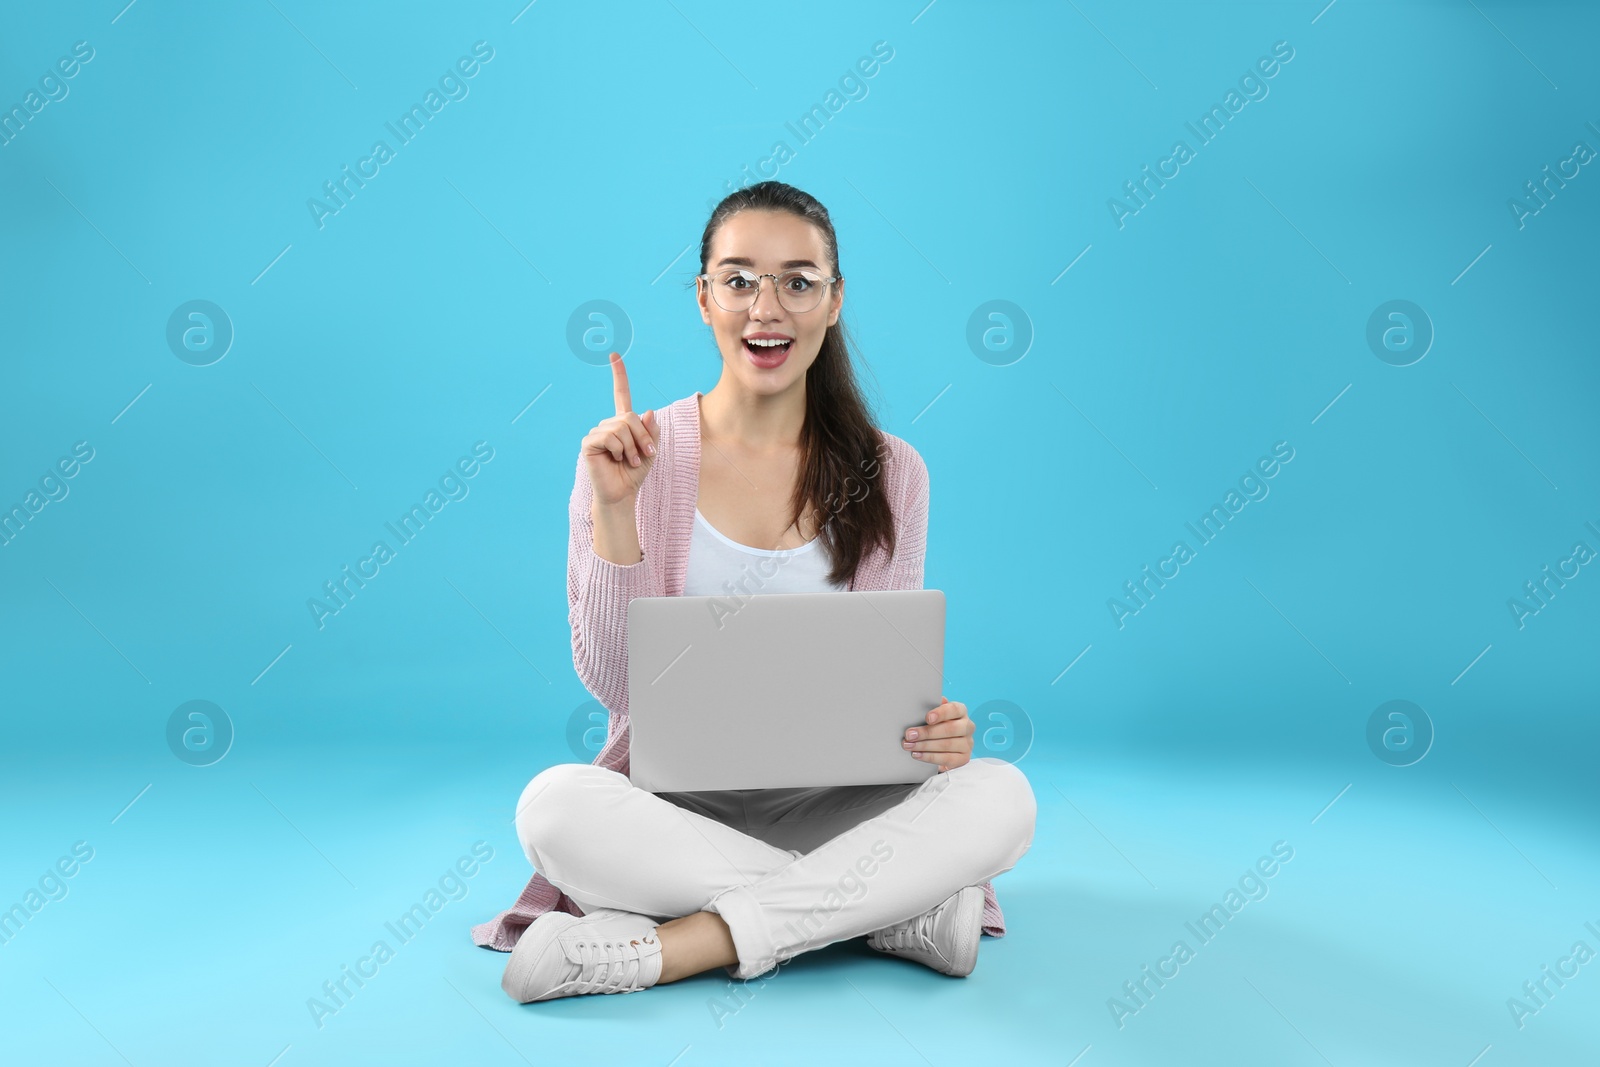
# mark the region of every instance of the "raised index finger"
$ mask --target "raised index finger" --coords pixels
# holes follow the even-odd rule
[[[613,372],[614,395],[617,416],[632,411],[629,386],[626,371],[620,353],[612,352],[610,364]]]

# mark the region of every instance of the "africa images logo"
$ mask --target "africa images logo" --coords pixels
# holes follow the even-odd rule
[[[308,198],[305,204],[318,230],[324,229],[326,218],[337,215],[368,182],[381,174],[381,168],[397,157],[397,149],[410,143],[449,102],[465,100],[471,91],[468,84],[495,55],[493,47],[480,40],[473,45],[472,56],[462,56],[438,78],[437,88],[428,87],[420,103],[415,102],[394,121],[384,124],[395,140],[394,148],[384,139],[375,140],[366,156],[358,160],[354,171],[345,163],[337,179],[324,182],[323,194],[326,199]]]

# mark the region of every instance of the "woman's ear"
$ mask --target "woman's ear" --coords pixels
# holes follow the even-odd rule
[[[707,305],[708,291],[705,286],[704,279],[696,278],[696,287],[697,303],[701,311],[703,322],[709,325],[711,321],[709,310]]]

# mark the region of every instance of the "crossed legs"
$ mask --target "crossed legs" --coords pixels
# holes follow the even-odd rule
[[[870,932],[925,912],[964,886],[981,883],[1012,867],[1031,844],[1036,808],[1031,788],[1018,768],[997,759],[981,758],[917,784],[846,789],[678,795],[678,803],[633,786],[625,775],[589,764],[560,764],[538,774],[523,792],[516,820],[519,837],[533,867],[585,909],[615,908],[660,919],[664,982],[723,965],[736,978],[751,978],[802,952]]]

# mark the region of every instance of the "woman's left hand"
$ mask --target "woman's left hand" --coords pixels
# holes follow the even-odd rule
[[[942,704],[927,713],[925,726],[907,728],[903,738],[903,749],[924,761],[938,764],[940,774],[959,767],[970,761],[976,724],[968,717],[966,705],[941,696]]]

